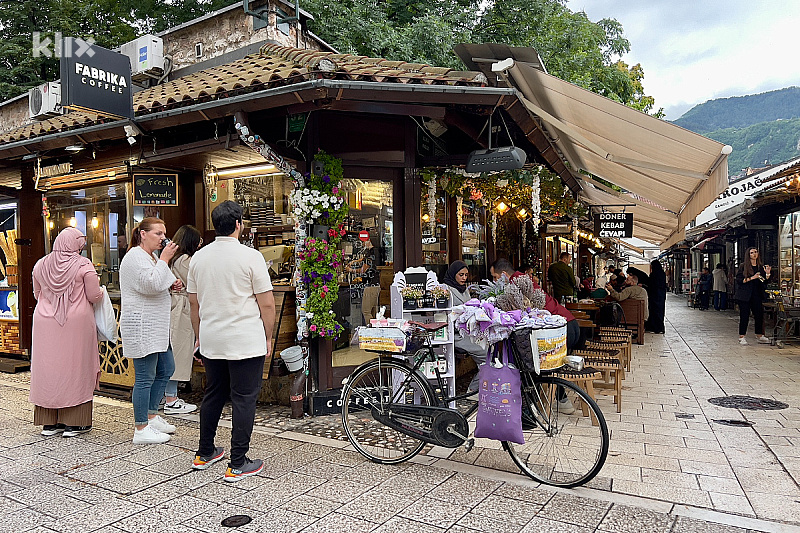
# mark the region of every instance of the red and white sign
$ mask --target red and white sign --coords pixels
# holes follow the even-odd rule
[[[365,230],[361,230],[359,234],[359,239],[363,242],[365,242],[369,240],[370,239],[369,232]]]

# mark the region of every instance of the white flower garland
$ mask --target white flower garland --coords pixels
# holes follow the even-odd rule
[[[457,221],[459,235],[463,233],[462,228],[463,230],[463,197],[459,195],[457,198]]]
[[[538,174],[532,178],[533,180],[531,185],[532,189],[532,200],[531,204],[532,220],[534,234],[538,234],[538,230],[540,222],[541,211],[540,194],[540,178]]]
[[[492,212],[492,237],[493,243],[496,247],[497,231],[497,211],[493,209]]]
[[[429,219],[428,223],[432,237],[436,235],[436,200],[437,182],[437,178],[433,176],[428,185],[428,211]]]

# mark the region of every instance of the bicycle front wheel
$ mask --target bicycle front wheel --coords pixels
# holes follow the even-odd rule
[[[428,406],[435,405],[433,393],[425,378],[417,373],[413,373],[411,368],[402,362],[386,358],[376,360],[356,371],[349,379],[343,390],[342,399],[342,420],[345,432],[355,449],[364,456],[374,462],[384,464],[396,464],[407,460],[416,455],[423,449],[425,442],[382,424],[372,416],[372,408],[383,414],[391,402]]]
[[[609,435],[605,419],[596,403],[586,392],[569,381],[552,377],[539,377],[522,371],[523,429],[525,444],[521,445],[503,441],[503,446],[524,474],[541,483],[564,487],[572,487],[584,484],[596,476],[605,462],[609,446]]]

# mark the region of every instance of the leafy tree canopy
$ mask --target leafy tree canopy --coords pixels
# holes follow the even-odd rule
[[[40,32],[40,43],[48,38],[53,42],[56,32],[66,36],[86,38],[92,37],[98,45],[108,48],[114,48],[143,34],[159,32],[230,4],[232,0],[0,0],[0,31],[4,37],[0,44],[0,101],[16,96],[41,83],[59,78],[59,62],[57,57],[34,56],[33,33]]]
[[[583,12],[575,13],[566,8],[564,0],[442,0],[434,3],[409,0],[389,0],[382,2],[367,0],[304,0],[303,6],[314,15],[313,31],[342,52],[419,62],[462,69],[463,65],[451,50],[456,44],[466,42],[491,42],[536,48],[549,73],[592,91],[645,112],[654,110],[654,98],[645,95],[643,86],[644,72],[640,64],[630,66],[618,59],[631,48],[620,23],[613,19],[603,19],[593,24]],[[660,109],[655,115],[663,116]]]

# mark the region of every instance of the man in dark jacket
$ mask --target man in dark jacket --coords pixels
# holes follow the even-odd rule
[[[559,261],[552,264],[548,269],[548,279],[552,285],[552,296],[560,303],[564,296],[573,297],[576,292],[576,283],[574,271],[570,266],[571,256],[568,252],[562,252],[559,257]]]

